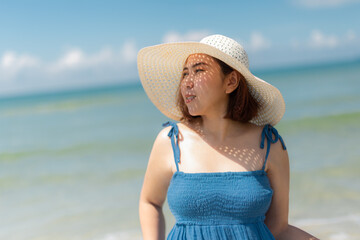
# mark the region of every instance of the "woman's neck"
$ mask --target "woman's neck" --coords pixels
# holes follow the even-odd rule
[[[227,139],[235,137],[238,137],[247,131],[251,124],[252,123],[242,123],[231,119],[227,119],[220,117],[213,117],[211,118],[202,116],[202,117],[195,120],[191,123],[193,129],[202,137],[212,141],[219,142],[223,142]]]

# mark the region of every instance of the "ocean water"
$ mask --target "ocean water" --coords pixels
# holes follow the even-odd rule
[[[142,183],[153,141],[162,128],[161,124],[169,120],[158,111],[148,99],[140,84],[114,86],[92,89],[14,97],[0,98],[0,239],[68,239],[113,240],[142,239],[139,220],[138,203]],[[276,86],[283,94],[286,104],[286,112],[282,120],[276,127],[286,143],[290,159],[290,192],[289,223],[298,227],[322,239],[337,240],[360,239],[360,149],[359,145],[360,129],[360,62],[256,72],[257,76]],[[164,206],[167,235],[175,221],[166,202]]]

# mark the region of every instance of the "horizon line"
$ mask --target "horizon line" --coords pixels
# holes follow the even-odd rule
[[[35,91],[21,92],[6,94],[0,94],[0,100],[9,100],[23,98],[28,98],[36,96],[59,95],[64,94],[74,94],[88,91],[93,92],[99,92],[109,90],[120,89],[126,87],[129,89],[134,89],[139,86],[141,86],[141,81],[137,76],[136,78],[130,79],[120,82],[110,82],[102,84],[94,84],[90,86],[72,86],[64,87],[60,89],[55,87],[44,90]],[[285,66],[267,67],[251,70],[252,73],[261,74],[265,74],[277,72],[290,72],[294,71],[314,69],[319,68],[324,68],[336,66],[343,66],[351,64],[355,64],[360,63],[360,57],[355,57],[351,59],[339,60],[335,60],[323,62],[319,62],[306,64],[293,64]]]

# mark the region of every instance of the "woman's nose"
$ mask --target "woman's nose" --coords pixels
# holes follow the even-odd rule
[[[187,80],[186,78],[185,86],[188,88],[193,88],[194,86],[194,84],[192,78],[188,78]]]

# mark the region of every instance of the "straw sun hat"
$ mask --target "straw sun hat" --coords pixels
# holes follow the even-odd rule
[[[276,125],[284,115],[285,109],[285,102],[280,92],[277,88],[252,74],[249,70],[249,63],[247,54],[242,46],[234,40],[225,36],[216,34],[205,37],[199,42],[182,42],[161,44],[143,48],[138,52],[137,61],[140,80],[146,93],[155,106],[167,117],[174,120],[179,121],[182,115],[181,112],[176,105],[177,91],[181,78],[183,65],[189,55],[196,53],[201,53],[209,55],[222,61],[239,72],[245,77],[250,93],[260,104],[259,112],[250,122],[260,126],[267,124]]]

